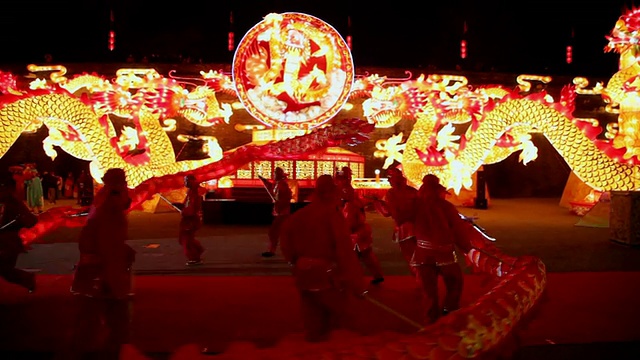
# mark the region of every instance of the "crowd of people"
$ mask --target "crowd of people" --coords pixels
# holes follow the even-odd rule
[[[9,171],[12,176],[16,189],[17,196],[24,201],[27,206],[34,214],[38,214],[42,213],[47,205],[51,206],[56,205],[59,200],[64,199],[76,199],[76,204],[87,205],[91,203],[93,196],[93,180],[83,169],[76,178],[73,172],[69,172],[65,177],[61,176],[57,172],[48,170],[40,171],[34,163],[10,167]]]
[[[364,201],[353,188],[351,171],[347,166],[333,175],[322,175],[317,178],[313,195],[308,205],[295,212],[291,211],[291,190],[287,182],[287,175],[281,167],[274,170],[274,182],[266,185],[273,201],[273,223],[268,232],[268,246],[262,257],[275,256],[278,245],[291,270],[299,295],[306,340],[314,342],[326,340],[332,330],[350,323],[352,314],[349,310],[353,303],[368,296],[365,269],[372,278],[369,283],[376,287],[384,283],[384,274],[373,245],[372,229],[367,220]],[[381,215],[393,218],[395,226],[393,237],[422,292],[422,324],[434,323],[439,317],[459,308],[463,285],[462,270],[455,255],[458,250],[468,252],[472,247],[459,229],[470,224],[461,218],[455,206],[445,199],[447,192],[435,175],[426,175],[419,190],[409,186],[400,169],[389,169],[388,174],[391,187],[383,199],[375,199],[374,206]],[[78,241],[80,257],[75,268],[71,292],[79,296],[77,328],[90,329],[101,324],[110,328],[106,348],[117,353],[120,345],[127,342],[128,304],[133,294],[132,271],[136,253],[128,244],[128,215],[131,202],[125,172],[121,169],[110,169],[104,174],[102,187],[96,194],[91,205],[86,224],[82,229]],[[16,258],[25,250],[17,233],[21,228],[34,226],[38,218],[17,193],[14,176],[0,180],[0,275],[8,281],[18,284],[33,292],[36,286],[35,275],[16,269]],[[202,194],[197,180],[192,174],[184,177],[186,196],[180,207],[181,219],[177,237],[190,266],[203,264],[204,248],[195,236],[202,223]],[[86,332],[81,331],[70,341],[72,352],[81,353]],[[446,290],[443,305],[439,303],[438,276],[443,278]],[[55,182],[66,194],[72,186],[65,181]],[[27,188],[35,185],[25,182]]]

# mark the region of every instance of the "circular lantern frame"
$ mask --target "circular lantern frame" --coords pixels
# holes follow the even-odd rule
[[[270,14],[248,31],[239,44],[234,56],[232,74],[238,97],[249,114],[267,126],[282,129],[311,129],[319,126],[330,120],[342,109],[349,97],[354,81],[354,65],[348,45],[336,30],[329,24],[311,15],[291,12],[292,13]]]

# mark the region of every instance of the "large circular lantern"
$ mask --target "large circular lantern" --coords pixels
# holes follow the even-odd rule
[[[233,77],[239,99],[250,114],[264,124],[274,128],[289,129],[311,129],[326,122],[336,115],[347,101],[354,79],[353,63],[349,49],[344,40],[334,28],[318,18],[303,13],[285,13],[281,14],[269,14],[246,34],[238,46],[233,61]]]

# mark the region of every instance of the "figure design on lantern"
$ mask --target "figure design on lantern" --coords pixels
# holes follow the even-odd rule
[[[240,43],[234,58],[234,80],[240,99],[250,113],[260,121],[272,127],[308,129],[320,125],[333,117],[341,108],[347,100],[353,81],[353,65],[349,50],[340,35],[331,26],[316,18],[308,15],[296,13],[268,14],[263,21],[250,30]]]

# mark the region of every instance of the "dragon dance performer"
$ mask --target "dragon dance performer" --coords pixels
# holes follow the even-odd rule
[[[394,220],[395,226],[393,237],[393,241],[399,245],[402,254],[408,265],[410,265],[411,259],[414,253],[416,246],[416,240],[414,227],[415,205],[417,198],[418,190],[408,184],[401,170],[397,168],[390,168],[387,174],[391,188],[386,193],[384,199],[375,199],[374,204],[377,211],[382,215],[386,217],[390,217]],[[411,271],[415,276],[415,267],[409,266]]]
[[[20,253],[25,253],[26,250],[19,235],[19,229],[33,227],[37,223],[38,219],[16,194],[16,184],[11,174],[6,173],[0,181],[0,277],[11,283],[17,284],[25,288],[31,292],[35,291],[36,282],[35,279],[35,274],[16,268],[16,263]]]
[[[341,192],[342,204],[342,212],[350,231],[353,249],[361,260],[372,276],[371,284],[377,285],[385,280],[379,260],[373,250],[373,239],[371,226],[367,223],[366,219],[365,204],[357,195],[351,184],[351,172],[349,168],[344,168],[336,177],[336,183]]]
[[[187,175],[184,179],[185,186],[187,189],[186,197],[181,208],[181,219],[179,227],[179,242],[182,246],[184,254],[187,258],[186,266],[203,265],[202,255],[205,249],[200,242],[195,238],[195,234],[202,224],[202,196],[199,191],[200,187],[194,175]]]
[[[322,341],[327,339],[330,332],[336,324],[345,326],[349,324],[354,295],[363,297],[366,292],[363,270],[352,248],[349,231],[345,220],[340,210],[340,197],[333,179],[330,175],[321,175],[317,180],[311,203],[290,216],[283,226],[281,237],[281,249],[284,257],[290,264],[301,301],[301,312],[307,341]]]
[[[128,212],[131,202],[124,169],[110,168],[103,177],[104,186],[97,192],[89,212],[87,222],[81,231],[79,239],[80,258],[76,266],[71,291],[76,297],[73,331],[61,349],[62,354],[59,358],[72,359],[80,359],[89,354],[101,358],[117,358],[122,345],[129,341],[130,306],[132,291],[131,272],[136,253],[126,242],[128,238]]]
[[[264,257],[274,257],[278,244],[282,225],[286,219],[291,215],[291,206],[292,192],[287,181],[287,176],[283,169],[277,166],[274,173],[274,183],[271,190],[267,188],[273,201],[273,211],[272,209],[273,220],[268,233],[268,249],[260,255]]]
[[[124,170],[117,168],[112,168],[105,173],[102,180],[104,185],[98,192],[91,207],[86,224],[81,231],[78,243],[80,254],[80,258],[77,264],[71,289],[73,293],[92,297],[116,299],[126,299],[131,293],[131,268],[135,258],[135,251],[126,242],[128,238],[128,210],[131,203]]]
[[[423,177],[423,183],[418,192],[415,220],[415,232],[417,240],[417,245],[411,263],[415,268],[418,280],[422,286],[424,293],[424,316],[427,323],[434,323],[441,315],[459,309],[463,286],[463,278],[462,269],[456,258],[456,245],[465,253],[471,250],[471,244],[467,238],[459,235],[463,233],[462,228],[472,226],[460,217],[456,207],[444,198],[447,189],[441,185],[437,176],[429,174]],[[438,293],[438,275],[443,277],[446,292],[442,311],[440,308]]]

